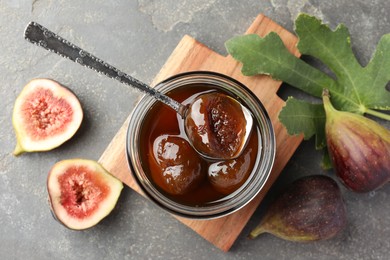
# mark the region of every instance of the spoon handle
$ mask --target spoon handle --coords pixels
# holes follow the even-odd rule
[[[67,58],[77,63],[109,77],[136,88],[147,94],[151,95],[158,100],[171,107],[183,117],[185,109],[184,105],[174,100],[142,82],[119,70],[113,66],[91,54],[65,39],[59,36],[36,22],[30,22],[25,30],[25,39],[32,43],[44,48],[61,56],[62,57]]]

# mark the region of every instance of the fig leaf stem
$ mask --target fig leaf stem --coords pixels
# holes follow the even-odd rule
[[[373,116],[389,121],[390,121],[390,115],[370,109],[368,109],[364,112],[366,113]]]
[[[365,108],[364,113],[380,118],[385,120],[390,121],[390,115],[385,113],[380,112],[375,110],[370,109],[366,109]],[[329,109],[333,109],[335,108],[331,105],[330,98],[329,90],[328,89],[324,89],[322,94],[323,98],[324,106],[325,104],[325,110]]]

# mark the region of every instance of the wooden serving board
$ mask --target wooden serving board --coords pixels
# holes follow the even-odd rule
[[[189,36],[184,36],[159,73],[155,78],[152,86],[172,75],[183,72],[201,70],[218,72],[229,76],[241,82],[253,91],[263,103],[268,112],[274,127],[277,145],[275,163],[269,179],[261,192],[244,208],[228,216],[211,220],[195,220],[175,217],[217,247],[224,251],[228,251],[284,167],[302,140],[302,136],[289,136],[284,128],[278,120],[278,115],[285,102],[276,95],[281,83],[272,79],[268,76],[245,77],[240,71],[241,65],[229,56],[221,56]],[[125,153],[126,133],[130,116],[125,122],[111,142],[99,160],[102,165],[110,172],[121,180],[127,185],[139,193],[142,193],[130,173]],[[272,31],[278,33],[289,50],[296,56],[300,55],[296,48],[297,38],[292,34],[263,15],[259,15],[248,29],[247,34],[254,33],[263,36]]]

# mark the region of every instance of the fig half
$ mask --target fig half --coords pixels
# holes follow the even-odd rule
[[[81,124],[83,117],[83,112],[79,101],[75,95],[69,90],[53,80],[47,79],[34,79],[25,86],[15,102],[12,120],[16,135],[17,144],[13,154],[18,155],[24,152],[43,151],[50,150],[59,146],[73,136]]]
[[[339,233],[346,225],[347,220],[346,215],[346,209],[341,192],[336,182],[330,177],[323,175],[314,175],[301,178],[295,181],[271,204],[259,225],[251,231],[249,238],[254,238],[263,233],[270,233],[280,238],[291,241],[300,242],[307,242],[328,239]]]
[[[116,204],[123,188],[122,182],[116,178],[107,171],[98,163],[92,160],[78,159],[72,159],[70,160],[64,160],[57,163],[53,166],[49,173],[47,183],[47,187],[51,209],[53,214],[57,220],[70,229],[79,230],[90,228],[98,223],[112,211]]]
[[[332,105],[329,97],[329,93],[326,89],[323,93],[323,101],[326,114],[326,125],[325,129],[328,149],[331,160],[337,175],[347,188],[356,192],[368,192],[379,188],[390,181],[390,131],[374,121],[364,116],[353,113],[336,110]]]

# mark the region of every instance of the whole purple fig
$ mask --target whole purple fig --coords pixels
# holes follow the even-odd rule
[[[249,238],[254,238],[263,233],[269,233],[286,240],[301,242],[307,242],[328,239],[336,235],[345,227],[347,222],[346,209],[342,195],[338,185],[332,178],[324,175],[313,175],[301,178],[295,181],[271,204],[259,225],[251,231]]]
[[[390,181],[390,131],[374,121],[361,115],[343,111],[336,110],[330,103],[329,93],[326,89],[323,94],[323,101],[326,114],[326,125],[325,129],[328,149],[336,174],[346,186],[353,191],[358,192],[368,192],[379,188]]]

